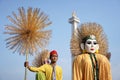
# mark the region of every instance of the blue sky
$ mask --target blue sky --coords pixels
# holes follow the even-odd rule
[[[51,30],[52,30],[52,36],[49,42],[49,44],[46,48],[49,50],[53,50],[54,49],[58,51],[59,55],[58,65],[60,65],[63,69],[63,80],[71,80],[71,54],[70,49],[71,29],[71,24],[68,23],[68,19],[71,18],[73,10],[74,11],[75,11],[80,20],[79,26],[81,23],[88,22],[94,22],[98,23],[102,25],[105,33],[106,33],[108,39],[109,45],[109,52],[113,53],[112,54],[110,62],[111,62],[111,67],[113,80],[120,80],[120,70],[119,72],[120,64],[120,44],[119,42],[120,38],[119,33],[120,35],[120,0],[0,0],[0,52],[1,50],[0,55],[0,80],[23,80],[24,78],[24,67],[23,65],[25,60],[25,56],[21,55],[20,55],[17,53],[13,54],[12,51],[7,48],[6,49],[6,44],[5,39],[9,37],[8,35],[3,34],[5,30],[5,26],[6,24],[10,24],[9,20],[7,18],[8,15],[12,16],[12,11],[16,12],[17,14],[19,6],[20,7],[24,7],[26,10],[28,7],[39,8],[49,16],[49,18],[52,22],[52,24],[47,28]],[[27,75],[28,80],[34,80],[36,74],[29,71],[28,72],[28,77]],[[29,60],[30,64],[31,64],[34,58],[34,56],[29,56]]]

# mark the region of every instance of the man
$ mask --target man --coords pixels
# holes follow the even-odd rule
[[[43,66],[36,68],[38,67],[33,67],[28,65],[30,64],[27,62],[24,63],[24,66],[28,68],[29,70],[33,72],[37,72],[41,71],[45,73],[46,77],[46,80],[62,80],[62,68],[61,67],[57,65],[58,55],[56,50],[54,50],[50,52],[50,57],[51,63],[49,64],[44,64]]]

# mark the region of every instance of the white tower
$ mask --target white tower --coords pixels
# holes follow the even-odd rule
[[[72,13],[72,17],[70,18],[69,19],[69,23],[73,24],[72,25],[72,35],[74,35],[76,33],[77,25],[80,21],[79,18],[77,18],[75,11]]]
[[[71,36],[76,34],[77,33],[77,29],[78,23],[80,23],[79,17],[78,19],[75,12],[75,10],[72,14],[72,16],[73,17],[69,18],[69,23],[72,24],[72,35]],[[74,56],[71,54],[71,65],[73,62]],[[72,78],[70,79],[72,80]]]

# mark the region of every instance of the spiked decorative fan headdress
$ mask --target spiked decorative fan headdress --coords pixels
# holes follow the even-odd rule
[[[38,54],[36,56],[34,60],[33,61],[33,66],[39,67],[44,64],[45,59],[47,59],[48,61],[50,54],[48,50],[44,50],[42,51]]]
[[[106,55],[108,52],[108,44],[106,36],[104,32],[103,31],[102,26],[96,23],[83,23],[85,24],[81,24],[80,27],[77,28],[77,31],[75,35],[72,35],[71,43],[71,47],[70,48],[73,56],[74,56],[78,55],[82,53],[82,49],[81,49],[80,45],[82,42],[83,38],[87,37],[85,36],[94,35],[95,36],[97,41],[99,45],[99,54],[101,54]]]

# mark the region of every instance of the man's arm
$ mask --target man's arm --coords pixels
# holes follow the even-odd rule
[[[28,68],[30,71],[35,72],[43,71],[44,72],[45,71],[44,66],[39,67],[35,67],[29,66],[29,62],[26,61],[24,64],[24,66]]]
[[[28,67],[26,68],[33,72],[38,72],[38,71],[37,67],[33,67],[29,66],[29,62],[27,60],[24,64],[24,67]]]

